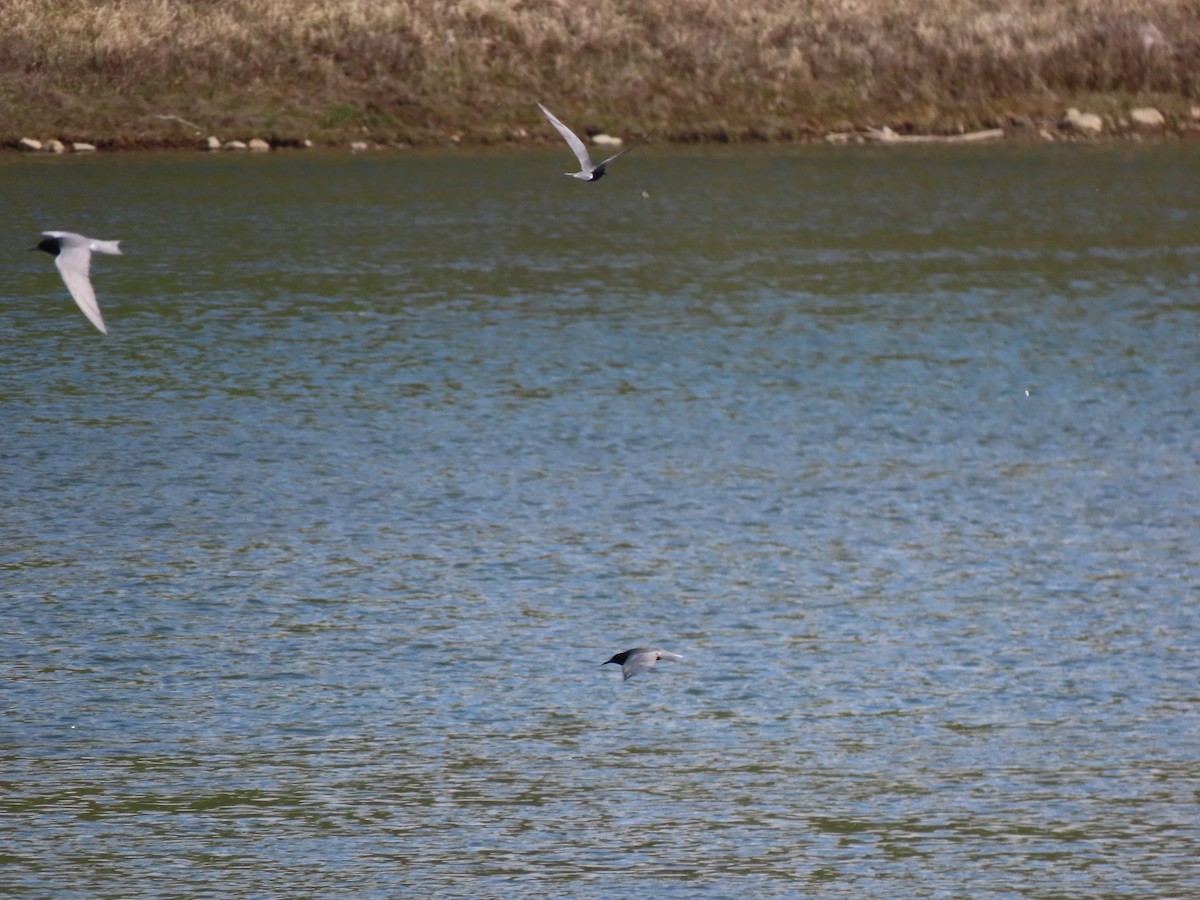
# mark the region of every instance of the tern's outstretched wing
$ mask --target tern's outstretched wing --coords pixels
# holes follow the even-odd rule
[[[76,303],[91,323],[103,333],[107,332],[89,277],[91,250],[85,245],[64,245],[55,259],[56,266]]]
[[[648,141],[653,133],[646,135],[635,143],[615,154],[597,165],[596,168],[601,168]]]
[[[566,126],[558,119],[543,105],[539,101],[538,106],[549,121],[566,141],[580,162],[582,172],[589,172],[595,169],[585,144]]]
[[[635,675],[647,670],[655,664],[656,660],[653,655],[635,653],[629,655],[626,660],[622,665],[623,680],[627,680]]]
[[[629,652],[622,666],[623,677],[627,679],[635,675],[653,668],[659,659],[665,659],[669,661],[680,661],[684,658],[678,654],[656,648],[638,648]]]

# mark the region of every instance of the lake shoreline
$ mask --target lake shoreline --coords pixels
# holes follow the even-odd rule
[[[0,147],[15,148],[24,139],[114,150],[191,149],[209,137],[277,147],[489,146],[558,140],[535,107],[542,101],[581,136],[604,133],[630,140],[651,132],[671,144],[801,144],[915,137],[944,137],[998,129],[1017,139],[1142,139],[1158,133],[1187,135],[1200,126],[1200,17],[1176,0],[1084,0],[1066,5],[1020,0],[999,7],[991,0],[916,6],[907,0],[819,1],[801,6],[776,0],[690,0],[652,5],[603,0],[583,6],[542,0],[410,0],[404,3],[357,0],[234,0],[223,4],[130,0],[117,4],[88,0],[21,0],[8,8],[0,43]],[[1136,122],[1134,110],[1156,110],[1154,124]]]
[[[1200,107],[1193,106],[1188,113],[1165,116],[1152,107],[1134,109],[1152,120],[1141,125],[1126,115],[1119,118],[1066,110],[1061,117],[1010,116],[974,129],[920,131],[909,123],[846,127],[846,123],[831,123],[829,130],[770,128],[749,124],[737,130],[685,128],[655,132],[654,142],[676,145],[793,145],[798,146],[927,143],[944,144],[995,141],[1010,143],[1085,143],[1200,141]],[[318,134],[314,137],[271,134],[260,135],[240,133],[225,137],[192,128],[186,133],[167,133],[66,137],[48,133],[0,137],[0,153],[55,155],[95,152],[150,152],[154,151],[261,152],[281,150],[338,149],[360,152],[394,149],[473,148],[504,146],[552,146],[558,144],[557,136],[532,134],[524,126],[514,125],[498,136],[494,129],[481,133],[466,129],[417,136]]]

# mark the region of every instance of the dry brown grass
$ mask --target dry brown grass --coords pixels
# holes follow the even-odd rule
[[[0,138],[27,134],[140,140],[192,136],[180,124],[154,115],[172,113],[222,135],[341,138],[363,134],[381,140],[442,140],[454,132],[475,140],[502,140],[540,124],[532,100],[542,99],[581,128],[632,131],[652,128],[675,138],[794,137],[831,128],[884,123],[932,130],[991,123],[1007,113],[1051,114],[1070,104],[1152,102],[1175,109],[1200,96],[1200,0],[713,0],[103,0],[0,0]]]

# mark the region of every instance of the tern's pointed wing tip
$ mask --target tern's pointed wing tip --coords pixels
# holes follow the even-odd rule
[[[107,332],[89,275],[91,253],[85,245],[75,245],[61,251],[55,258],[55,264],[63,281],[76,304],[90,322],[103,333]]]
[[[601,162],[597,167],[605,166],[644,144],[650,139],[651,134],[649,134],[636,141],[629,146],[622,149],[617,153]]]
[[[540,102],[537,104],[552,126],[559,132],[579,161],[581,168],[581,175],[589,173],[595,169],[587,149],[582,140],[543,105]]]
[[[103,333],[108,333],[103,321],[100,309],[90,282],[86,273],[79,272],[68,269],[62,269],[61,275],[73,299],[79,308],[92,324]]]

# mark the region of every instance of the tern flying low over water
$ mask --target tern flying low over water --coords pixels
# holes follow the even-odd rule
[[[576,173],[569,172],[563,174],[588,182],[597,181],[605,175],[606,165],[650,139],[648,135],[629,147],[597,164],[593,164],[584,142],[539,102],[537,105],[549,121],[562,136],[579,160],[581,170]]]
[[[631,649],[614,655],[601,666],[611,663],[621,665],[624,681],[635,675],[653,668],[658,660],[682,661],[684,656],[657,648],[648,648],[644,647]]]
[[[76,303],[91,323],[103,333],[107,333],[89,276],[91,254],[95,252],[122,255],[118,241],[106,241],[89,238],[75,233],[59,231],[46,231],[38,244],[31,249],[41,250],[54,256],[56,266]]]

